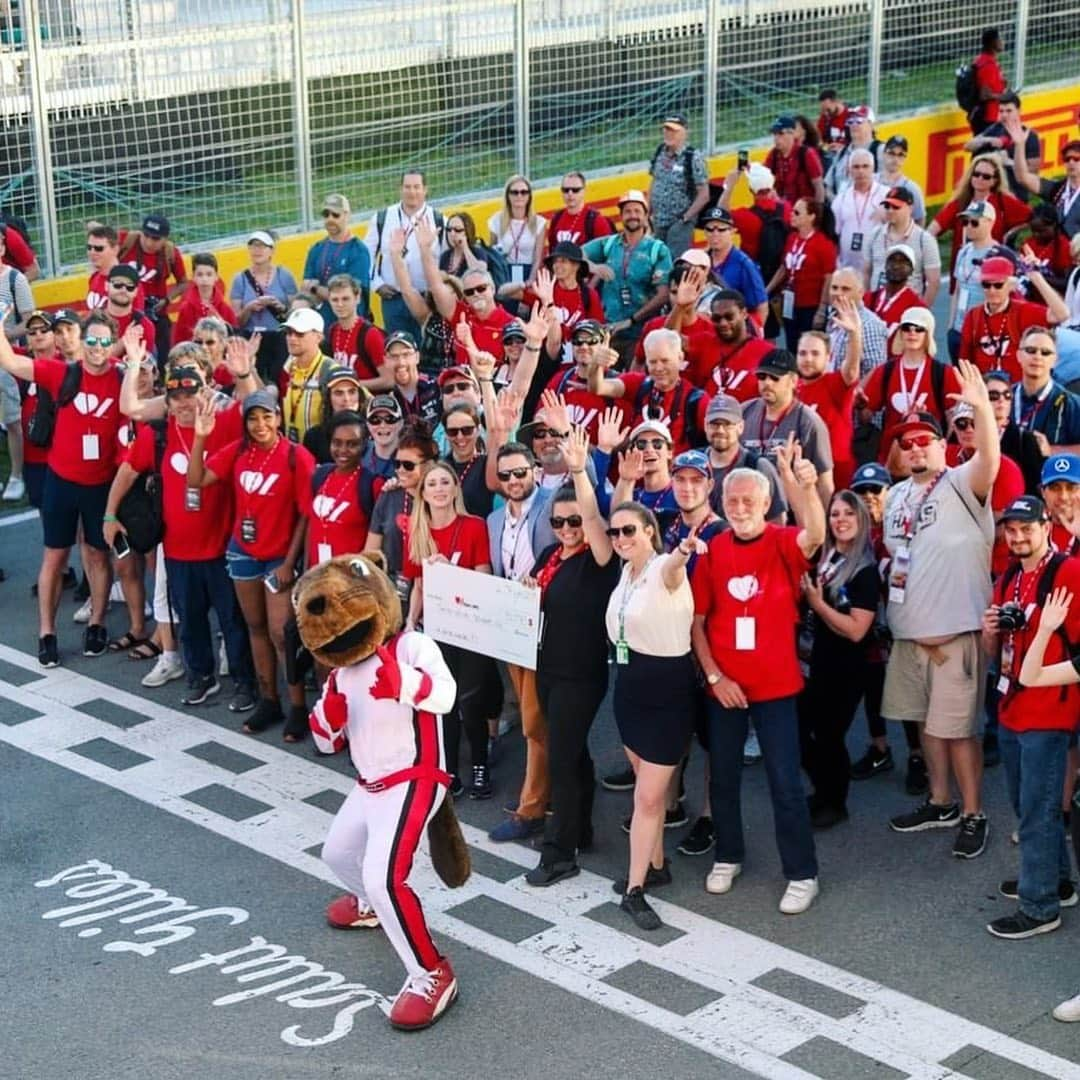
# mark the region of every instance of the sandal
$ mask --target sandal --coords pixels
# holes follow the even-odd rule
[[[107,646],[110,652],[118,652],[128,650],[139,645],[144,639],[137,638],[130,630],[118,638],[109,641]]]
[[[137,661],[153,659],[160,656],[163,651],[161,647],[150,638],[133,641],[135,646],[128,654],[129,659]]]

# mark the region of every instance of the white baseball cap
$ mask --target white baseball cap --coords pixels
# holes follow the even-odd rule
[[[321,314],[313,309],[303,308],[298,308],[290,314],[284,324],[284,328],[293,330],[299,333],[314,332],[323,333],[325,328],[324,320]]]
[[[754,193],[772,189],[775,183],[775,177],[770,169],[758,162],[752,162],[748,170],[748,181],[751,189]]]

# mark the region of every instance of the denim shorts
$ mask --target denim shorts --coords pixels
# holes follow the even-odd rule
[[[244,552],[235,539],[231,538],[225,554],[227,573],[232,581],[248,581],[262,579],[278,568],[284,561],[284,556],[266,560],[260,560]]]

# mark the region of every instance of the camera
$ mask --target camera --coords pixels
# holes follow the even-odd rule
[[[1026,624],[1026,615],[1024,610],[1019,604],[1011,602],[1001,605],[998,611],[998,628],[1004,632],[1015,632],[1023,629]]]

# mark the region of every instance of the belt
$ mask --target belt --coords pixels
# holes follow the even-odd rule
[[[378,793],[394,786],[416,780],[428,780],[448,788],[452,781],[452,776],[444,770],[429,766],[418,765],[405,768],[391,773],[379,779],[370,781],[358,776],[358,784],[370,793]]]

